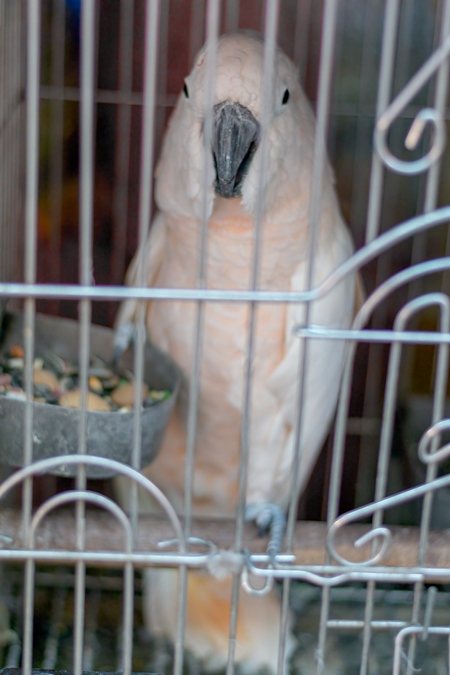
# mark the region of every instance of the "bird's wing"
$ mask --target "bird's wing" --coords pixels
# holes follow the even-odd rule
[[[252,503],[274,502],[286,507],[288,501],[295,445],[297,419],[301,423],[300,444],[301,467],[297,487],[300,491],[305,487],[327,434],[335,409],[344,361],[345,342],[339,340],[319,339],[302,339],[295,335],[295,327],[309,325],[336,328],[349,328],[354,315],[355,297],[355,276],[351,275],[343,280],[324,296],[310,305],[309,316],[306,304],[289,304],[286,311],[284,331],[285,337],[284,351],[278,363],[264,383],[257,380],[258,360],[264,360],[264,334],[268,326],[260,326],[260,347],[256,349],[255,366],[256,381],[252,414],[252,437],[250,445],[247,490],[247,502]],[[313,285],[315,286],[352,254],[353,246],[347,229],[336,210],[335,224],[329,235],[320,241],[314,259]],[[291,291],[305,291],[308,266],[305,258],[299,264],[291,279]]]

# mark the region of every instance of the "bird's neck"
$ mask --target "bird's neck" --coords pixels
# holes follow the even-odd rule
[[[213,210],[210,221],[219,223],[234,222],[238,223],[242,226],[252,226],[252,222],[253,222],[251,214],[244,210],[241,199],[240,197],[227,199],[217,196],[214,197]]]

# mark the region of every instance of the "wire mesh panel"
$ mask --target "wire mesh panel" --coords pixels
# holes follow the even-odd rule
[[[449,491],[448,396],[449,294],[447,149],[450,1],[427,1],[191,0],[56,0],[0,1],[0,464],[0,664],[10,668],[82,671],[201,672],[389,673],[448,672]],[[315,122],[294,76],[292,61],[315,112]],[[263,33],[263,44],[253,32],[219,38],[238,29]]]

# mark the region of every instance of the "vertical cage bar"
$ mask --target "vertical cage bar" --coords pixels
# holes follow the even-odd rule
[[[0,6],[0,165],[4,168],[0,172],[0,281],[21,281],[23,274],[24,262],[19,240],[24,238],[23,219],[24,190],[23,181],[25,165],[26,131],[24,124],[25,96],[24,98],[26,51],[26,2],[12,2],[1,1]],[[0,300],[0,323],[7,308],[18,309],[19,301],[4,296]],[[20,646],[14,645],[10,650],[13,659],[20,651]],[[5,466],[0,468],[0,480],[8,473]]]
[[[4,77],[6,69],[6,56],[5,41],[4,37],[6,21],[5,17],[6,15],[6,6],[4,2],[0,2],[0,34],[1,38],[0,45],[0,73],[2,77],[0,79],[0,125],[2,128],[4,124],[6,85],[6,77]],[[4,174],[3,171],[0,175],[0,196],[4,197]],[[2,133],[0,136],[0,141],[4,138]],[[2,250],[2,260],[4,253]]]
[[[197,53],[200,49],[204,41],[205,29],[205,22],[203,17],[205,16],[205,0],[192,0],[190,27],[189,50],[189,67],[191,67]]]
[[[9,241],[10,234],[8,230],[5,226],[7,215],[6,206],[6,172],[0,172],[0,204],[2,205],[0,209],[0,229],[1,235],[0,258],[0,280],[9,280],[9,271],[7,263],[6,252]],[[4,121],[3,117],[5,106],[5,96],[6,86],[4,74],[6,68],[5,61],[5,42],[4,38],[5,24],[5,16],[6,10],[4,2],[0,2],[0,128],[3,127]],[[2,157],[4,153],[5,139],[5,132],[0,133],[0,151]],[[0,320],[5,309],[6,299],[0,298]]]
[[[308,244],[308,263],[306,289],[310,289],[313,281],[313,264],[318,232],[323,169],[326,161],[326,142],[330,97],[330,93],[337,12],[337,0],[326,0],[323,16],[318,95],[312,175],[308,220],[309,239]],[[299,385],[297,391],[297,406],[298,414],[295,431],[295,452],[292,470],[292,482],[289,513],[286,538],[288,549],[292,549],[292,544],[299,496],[297,487],[301,464],[300,442],[305,381],[304,380],[305,366],[307,362],[308,341],[304,339],[304,347],[299,363]],[[309,322],[310,306],[308,303],[305,314],[305,325]]]
[[[168,70],[169,25],[169,19],[170,11],[169,3],[163,3],[160,8],[159,31],[159,50],[158,73],[157,96],[157,113],[155,127],[155,153],[159,155],[166,125],[166,117],[168,94],[167,90]]]
[[[212,168],[208,160],[208,154],[211,143],[213,128],[212,107],[213,109],[217,56],[217,45],[221,4],[220,0],[208,0],[206,15],[206,39],[208,46],[206,56],[206,82],[203,136],[205,149],[202,176],[202,187],[201,224],[199,259],[197,278],[197,288],[206,288],[208,231],[208,188],[212,183]],[[189,540],[192,515],[192,499],[199,398],[200,379],[204,329],[204,302],[198,301],[196,319],[194,326],[194,351],[189,386],[189,401],[187,419],[184,495],[185,536]],[[187,570],[183,565],[179,571],[179,582],[177,644],[175,675],[180,675],[182,666],[182,652],[184,640],[186,613]],[[196,3],[193,8],[200,9]],[[192,22],[196,15],[192,14]]]
[[[154,134],[157,78],[158,34],[160,11],[160,0],[147,0],[145,7],[145,39],[143,96],[141,136],[140,183],[138,225],[138,246],[143,248],[148,237],[151,216],[153,195],[152,186],[152,177],[154,158]],[[141,463],[141,396],[143,381],[145,334],[145,320],[146,304],[140,301],[137,306],[134,360],[133,364],[135,376],[134,386],[135,398],[133,413],[133,440],[132,467],[139,470]],[[124,642],[123,649],[124,666],[127,672],[132,672],[132,632],[131,628],[133,611],[133,568],[127,565],[124,571]],[[130,492],[130,501],[132,534],[133,538],[137,529],[138,507],[137,485],[133,481]],[[145,261],[141,255],[137,271],[137,284],[144,287],[147,283]]]
[[[0,53],[1,62],[0,103],[0,123],[2,131],[0,149],[2,153],[2,157],[7,161],[9,147],[9,139],[7,131],[8,127],[8,113],[10,106],[10,102],[12,98],[9,78],[10,76],[10,69],[8,66],[8,53],[10,32],[6,23],[7,19],[7,10],[6,3],[3,3],[2,14],[0,17],[2,30]],[[12,239],[9,228],[7,224],[10,213],[10,204],[8,196],[9,192],[9,172],[4,171],[0,173],[0,180],[2,204],[1,208],[3,217],[2,228],[3,235],[6,240],[2,242],[4,247],[1,254],[3,259],[4,269],[2,273],[8,281],[11,270],[6,253]],[[3,304],[1,308],[3,311]]]
[[[92,245],[93,241],[93,205],[94,183],[94,125],[95,121],[94,102],[96,55],[95,44],[96,16],[96,0],[91,0],[82,3],[81,24],[81,73],[80,116],[81,132],[80,143],[80,175],[81,179],[80,192],[80,253],[79,270],[80,284],[85,285],[91,285],[93,278]]]
[[[432,425],[444,418],[444,415],[447,386],[449,353],[448,344],[442,343],[437,347],[438,353],[435,371],[435,379],[433,397]],[[417,565],[423,565],[425,560],[433,499],[433,491],[424,496],[422,504],[418,558]],[[448,333],[450,329],[450,302],[448,296],[440,295],[437,302],[440,306],[440,312],[439,329],[441,333]],[[419,581],[414,587],[414,596],[411,623],[418,623],[424,583]],[[412,675],[415,656],[417,637],[412,634],[409,646],[407,675]],[[425,482],[427,483],[437,478],[438,466],[431,462],[427,467]],[[438,434],[433,440],[431,446],[431,453],[436,452],[440,442],[440,437]],[[411,301],[418,304],[426,302],[424,297]]]
[[[334,0],[326,0],[324,6],[320,55],[319,77],[315,135],[310,202],[309,206],[308,229],[309,234],[308,253],[307,289],[311,288],[313,280],[314,264],[314,255],[317,243],[320,205],[323,172],[326,160],[326,143],[329,114],[331,82],[336,31],[338,2]],[[300,441],[305,391],[305,373],[308,354],[308,340],[303,340],[303,349],[299,363],[299,386],[297,392],[297,404],[298,416],[295,432],[295,454],[293,468],[293,480],[287,530],[287,544],[291,551],[299,496],[296,491],[301,465]],[[328,589],[324,589],[322,597],[320,626],[318,640],[318,646],[316,654],[318,675],[324,673],[325,658],[326,624],[329,608],[329,596]],[[305,314],[305,323],[308,324],[311,308],[308,303]],[[330,484],[330,495],[332,487]]]
[[[434,94],[430,99],[430,105],[441,114],[445,120],[448,88],[449,63],[447,58],[440,66],[436,75],[436,85]],[[423,212],[427,213],[436,208],[437,204],[439,183],[442,161],[440,157],[427,172],[425,182],[425,193],[423,205]],[[449,33],[450,29],[450,4],[447,0],[443,0],[441,16],[436,16],[435,31],[439,33],[432,48],[436,49],[440,47]],[[427,231],[413,237],[410,264],[413,265],[425,259],[428,239]],[[409,285],[408,292],[408,298],[413,298],[420,290],[419,280]],[[405,367],[405,371],[408,375],[412,365],[408,363]],[[450,253],[449,239],[447,239],[446,256]]]
[[[35,572],[35,565],[33,560],[27,560],[25,566],[24,593],[23,635],[22,671],[23,675],[31,675],[33,666],[33,632],[34,598]]]
[[[25,201],[25,270],[24,275],[26,283],[34,283],[36,278],[37,224],[38,159],[39,145],[39,88],[40,66],[40,4],[35,0],[28,1],[27,68],[27,95],[26,139],[27,143]],[[24,429],[24,464],[30,464],[32,460],[32,374],[34,347],[34,320],[35,304],[33,299],[25,299],[25,316],[24,339],[26,366],[26,388],[27,400]]]
[[[385,4],[385,9],[376,107],[376,120],[380,117],[389,103],[394,75],[394,65],[400,13],[400,4],[398,0],[393,0]],[[365,238],[366,245],[375,239],[379,232],[384,179],[384,168],[381,160],[373,149],[369,189],[369,204],[368,208]],[[379,362],[382,346],[377,344],[370,344],[368,353],[365,389],[364,387],[363,419],[372,419],[378,412],[379,392],[381,388],[381,373]],[[360,446],[361,452],[365,452],[368,460],[364,463],[360,462],[358,469],[358,484],[363,485],[371,485],[371,480],[375,467],[374,448],[370,439],[361,436]],[[375,286],[385,277],[387,261],[386,256],[376,261]],[[385,304],[377,313],[377,325],[385,325],[386,315]]]
[[[122,639],[123,645],[122,649],[123,655],[123,661],[120,667],[124,675],[131,675],[132,669],[133,643],[133,622],[134,600],[134,571],[132,563],[126,563],[124,570],[124,583],[123,622],[123,630]]]
[[[151,216],[153,195],[152,186],[152,177],[154,157],[154,133],[156,94],[159,14],[160,10],[159,0],[147,0],[145,11],[145,30],[146,42],[144,58],[144,97],[142,109],[142,125],[141,148],[140,183],[138,226],[138,242],[139,250],[143,248],[148,237]],[[145,331],[145,320],[146,302],[137,302],[135,346],[133,367],[135,375],[135,398],[133,426],[133,442],[132,465],[134,469],[140,469],[141,448],[141,394],[143,382]],[[136,532],[137,520],[137,490],[134,482],[131,486],[131,510],[133,531]],[[138,287],[147,285],[146,268],[144,257],[140,256],[136,275]]]
[[[263,221],[264,217],[264,183],[267,152],[267,133],[272,95],[279,11],[279,0],[267,0],[265,5],[264,24],[264,51],[261,120],[261,133],[257,197],[253,228],[255,233],[250,282],[250,289],[255,291],[258,287],[259,279]],[[243,411],[241,421],[241,440],[239,470],[238,497],[236,516],[235,549],[241,551],[246,501],[246,493],[250,447],[250,438],[252,395],[252,377],[254,361],[257,303],[250,303],[248,316],[245,376],[243,398]],[[233,579],[227,675],[233,675],[234,669],[238,607],[240,584],[240,575],[235,574]]]
[[[349,218],[351,226],[357,228],[359,224],[367,220],[367,192],[357,188],[361,180],[361,165],[358,161],[358,153],[368,140],[368,130],[373,128],[373,120],[365,118],[364,110],[373,85],[373,72],[376,65],[376,58],[377,36],[373,24],[373,10],[365,0],[365,15],[363,33],[363,44],[360,82],[358,90],[356,129],[356,138],[353,164],[350,214]]]
[[[80,675],[83,671],[83,649],[84,643],[83,639],[84,627],[85,595],[85,585],[86,571],[84,562],[77,562],[75,570],[75,596],[74,619],[74,644],[73,648],[74,652],[73,671],[75,675]],[[81,509],[76,508],[77,518],[77,529],[78,531],[82,523],[80,513]]]
[[[50,255],[53,280],[58,284],[61,280],[61,231],[62,225],[61,218],[63,175],[64,104],[63,98],[53,97],[50,104],[51,116],[50,134],[51,138],[50,163]],[[65,3],[61,0],[53,0],[51,35],[51,83],[62,93],[64,85],[65,57]],[[59,307],[59,301],[53,301],[52,306],[57,311]]]
[[[314,147],[314,152],[308,222],[309,241],[308,246],[308,267],[306,289],[311,289],[313,277],[313,262],[317,239],[320,208],[322,177],[326,159],[326,134],[328,119],[330,96],[330,90],[333,62],[333,53],[336,22],[337,4],[336,0],[326,0],[323,19],[320,64],[320,73],[317,116]],[[300,471],[301,460],[300,453],[300,438],[302,407],[301,403],[304,395],[304,375],[307,356],[307,341],[305,341],[302,357],[300,361],[300,375],[297,396],[299,404],[297,408],[299,412],[295,433],[295,445],[296,449],[294,463],[292,469],[293,480],[292,484],[287,534],[288,548],[292,547],[293,536],[295,524],[298,498],[296,485]],[[310,308],[308,304],[306,310],[305,325],[309,321]]]
[[[434,108],[440,112],[444,118],[446,110],[448,87],[448,78],[450,65],[447,58],[440,66],[437,75],[436,89],[433,104]],[[441,168],[441,162],[439,161],[432,166],[427,177],[427,189],[424,209],[426,213],[436,207],[437,202],[439,177]],[[439,46],[443,44],[450,31],[450,4],[449,0],[442,0],[442,13],[440,25]]]
[[[81,3],[81,37],[80,124],[80,184],[79,188],[80,238],[79,278],[82,285],[91,285],[93,281],[93,263],[92,259],[93,229],[94,154],[94,126],[95,122],[94,99],[96,56],[95,46],[96,28],[96,0]],[[84,454],[86,449],[88,376],[90,343],[89,334],[91,319],[91,300],[83,299],[79,304],[80,333],[79,356],[79,384],[81,396],[81,404],[79,426],[78,453]],[[73,670],[75,675],[81,675],[83,668],[83,646],[86,576],[86,568],[84,562],[77,562],[75,569],[74,647],[73,656]],[[85,550],[85,503],[79,499],[76,504],[76,544],[78,550]],[[78,490],[84,490],[86,486],[86,469],[81,463],[77,468],[76,486]]]
[[[91,285],[93,281],[93,261],[92,257],[93,235],[94,152],[94,133],[95,115],[94,111],[95,63],[95,34],[96,0],[82,3],[81,20],[81,85],[79,110],[80,118],[80,182],[79,186],[80,238],[79,280],[81,285]],[[91,301],[83,298],[79,304],[80,330],[79,363],[79,383],[81,395],[81,404],[78,447],[78,452],[84,455],[87,420],[87,387],[89,360],[89,331],[91,316]],[[84,489],[85,476],[84,468],[81,464],[78,468],[78,489]]]
[[[158,34],[160,10],[160,0],[147,0],[145,7],[145,36],[144,71],[141,140],[139,209],[138,218],[138,250],[143,250],[148,237],[152,207],[152,177],[154,158],[154,135],[158,50]],[[135,320],[134,361],[133,359],[134,377],[133,440],[132,467],[139,470],[141,465],[141,394],[143,385],[144,351],[146,335],[145,324],[146,303],[138,301]],[[127,563],[124,570],[123,637],[123,666],[126,675],[132,671],[132,629],[134,598],[133,592],[134,588],[133,566]],[[131,537],[133,538],[137,530],[138,510],[138,495],[137,486],[133,480],[130,484]],[[137,286],[145,286],[147,282],[144,256],[140,256],[136,274]],[[131,78],[131,70],[127,75]],[[128,30],[132,27],[129,23]],[[127,20],[131,22],[131,16]]]
[[[294,54],[293,58],[294,62],[299,68],[300,80],[303,86],[305,86],[308,58],[309,40],[311,28],[311,0],[297,0],[297,8],[294,43]]]
[[[436,86],[430,105],[441,114],[442,118],[445,119],[448,91],[448,85],[449,63],[447,58],[440,66],[436,75]],[[423,211],[427,213],[436,208],[437,204],[440,175],[442,166],[442,157],[429,168],[426,177]],[[435,23],[435,32],[434,49],[439,48],[448,36],[450,29],[450,0],[443,0],[441,4],[441,13],[437,12]],[[428,233],[424,232],[413,237],[411,256],[411,265],[415,264],[426,258],[427,251]],[[406,393],[409,389],[414,357],[417,353],[418,346],[414,351],[410,350],[403,364],[403,387]],[[413,298],[420,293],[420,280],[416,280],[408,286],[408,299]],[[450,231],[447,231],[447,238],[445,246],[445,256],[450,255]],[[444,272],[442,279],[441,290],[449,290],[446,281],[448,275]]]
[[[63,619],[67,596],[67,589],[63,588],[55,590],[53,597],[51,615],[51,623],[49,633],[45,645],[45,649],[42,664],[43,670],[54,670],[57,663],[59,642],[61,630],[63,625]]]
[[[22,187],[22,160],[26,134],[21,126],[23,105],[22,98],[23,76],[24,28],[21,18],[24,3],[3,2],[0,6],[0,154],[4,169],[0,174],[0,279],[10,281],[19,281],[24,264],[20,258],[19,244],[20,222],[22,215],[23,194]],[[0,317],[9,299],[3,297],[0,301]]]
[[[391,348],[387,372],[384,404],[381,425],[381,435],[379,448],[374,500],[379,501],[385,497],[386,493],[389,464],[393,436],[395,412],[395,405],[397,397],[402,349],[402,343],[394,343]],[[360,674],[366,675],[368,666],[370,643],[372,634],[371,625],[374,608],[374,597],[376,584],[370,581],[367,585],[364,621],[362,654]],[[411,313],[411,309],[414,305],[405,305],[395,319],[393,329],[397,331],[405,331]],[[383,511],[377,511],[372,520],[372,528],[380,527],[383,521]],[[376,550],[375,542],[372,547],[372,551]]]
[[[265,12],[263,80],[262,93],[261,126],[261,140],[259,148],[258,196],[256,203],[254,222],[254,230],[255,234],[250,281],[250,290],[257,290],[259,282],[260,264],[264,215],[264,185],[267,156],[267,131],[269,124],[273,87],[273,79],[276,49],[276,38],[278,26],[279,0],[266,0]],[[243,405],[243,413],[241,423],[241,448],[239,472],[239,483],[235,543],[236,550],[240,550],[242,546],[249,455],[250,449],[251,408],[252,404],[252,376],[254,364],[256,317],[256,303],[252,302],[249,307],[249,314],[247,330],[248,339],[246,350],[246,358]]]
[[[96,639],[95,634],[98,628],[99,610],[101,599],[101,588],[95,588],[90,591],[86,600],[86,610],[85,633],[85,637],[83,655],[83,671],[94,671],[94,666],[95,649]]]
[[[116,121],[116,143],[113,198],[113,226],[111,268],[111,283],[121,283],[124,275],[125,267],[126,237],[128,217],[129,173],[131,120],[132,108],[130,103],[126,102],[117,104]],[[132,91],[134,6],[134,0],[121,1],[120,8],[120,23],[118,65],[118,92],[128,97]]]
[[[208,0],[207,11],[207,40],[205,109],[204,128],[204,162],[202,176],[202,196],[201,229],[197,288],[201,289],[206,288],[208,235],[208,189],[212,182],[212,168],[208,160],[208,155],[212,137],[213,128],[212,107],[213,107],[217,57],[217,43],[221,5],[220,0]],[[198,302],[196,321],[194,328],[194,340],[195,348],[189,386],[189,403],[187,423],[186,464],[184,489],[185,493],[184,513],[185,517],[185,535],[187,539],[190,535],[192,512],[192,495],[199,395],[204,326],[204,302]]]
[[[383,29],[383,38],[376,111],[377,120],[388,106],[394,73],[395,50],[400,7],[399,0],[387,0],[385,7],[385,19]],[[373,150],[370,182],[369,201],[366,230],[366,244],[370,243],[378,235],[383,185],[383,168],[382,161]]]
[[[23,158],[24,118],[23,114],[24,106],[22,100],[22,93],[24,77],[24,67],[23,48],[25,40],[25,31],[23,19],[25,4],[22,2],[13,4],[15,11],[14,23],[17,27],[12,39],[15,50],[14,56],[15,70],[14,93],[17,106],[17,111],[14,122],[14,134],[12,140],[12,145],[14,149],[15,163],[15,170],[13,192],[10,196],[10,211],[12,215],[11,222],[15,222],[15,227],[10,229],[11,248],[6,251],[14,251],[14,256],[8,255],[9,264],[11,268],[9,278],[19,280],[22,275],[22,262],[19,255],[20,251],[19,242],[20,223],[22,216],[23,190],[22,182]]]
[[[0,28],[1,32],[0,55],[0,128],[2,132],[0,136],[0,150],[5,156],[7,151],[7,135],[5,130],[8,120],[7,114],[10,94],[8,84],[8,69],[7,65],[8,43],[7,37],[8,33],[6,23],[6,3],[0,3]],[[6,197],[8,190],[8,174],[5,170],[0,173],[0,182],[1,214],[2,218],[0,223],[1,227],[0,233],[2,246],[0,248],[0,270],[2,279],[9,280],[10,266],[8,265],[6,253],[8,249],[10,234],[10,228],[6,227],[7,219],[9,215]],[[3,312],[5,300],[2,298],[0,306],[0,317]]]
[[[39,118],[40,54],[40,4],[38,0],[28,0],[27,11],[26,119],[26,159],[25,182],[25,262],[24,277],[26,282],[33,283],[36,279],[37,202],[38,188]],[[24,464],[32,463],[33,443],[33,417],[32,398],[35,314],[35,301],[28,297],[25,301],[24,314],[25,389],[27,398],[25,410],[24,429]],[[33,654],[33,616],[34,594],[34,562],[30,559],[25,562],[23,651],[22,668],[24,675],[31,675]],[[22,528],[25,538],[29,534],[32,503],[32,478],[24,481],[22,493]]]

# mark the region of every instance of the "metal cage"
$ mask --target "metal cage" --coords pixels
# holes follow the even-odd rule
[[[243,582],[251,593],[254,576],[279,585],[282,599],[281,625],[286,628],[289,603],[294,613],[297,647],[290,666],[298,674],[448,672],[450,639],[448,589],[450,575],[448,442],[449,244],[450,196],[447,183],[448,59],[450,52],[450,2],[446,0],[265,0],[0,0],[0,301],[2,347],[7,341],[10,313],[20,316],[26,378],[16,465],[0,467],[0,664],[30,674],[33,668],[81,671],[199,672],[199,664],[183,650],[186,569],[206,569],[232,549],[235,582],[230,623],[230,657],[227,673],[232,673],[239,585]],[[245,524],[242,493],[234,522],[197,521],[188,510],[181,521],[168,499],[139,473],[142,415],[135,406],[129,466],[108,458],[85,455],[89,421],[86,407],[81,408],[74,454],[36,459],[33,442],[37,422],[32,400],[32,370],[42,313],[77,320],[75,348],[86,403],[91,324],[111,326],[119,302],[127,298],[175,300],[185,296],[201,305],[218,297],[201,286],[184,291],[128,288],[122,285],[127,264],[148,230],[153,207],[151,178],[165,124],[194,57],[204,40],[240,28],[263,31],[268,49],[277,41],[299,67],[301,81],[314,106],[317,120],[316,166],[319,177],[325,143],[333,166],[342,211],[358,248],[345,267],[363,272],[367,297],[350,331],[332,331],[312,325],[297,326],[298,339],[346,339],[347,355],[334,427],[300,502],[292,495],[284,550],[273,566],[250,525]],[[180,599],[175,648],[145,634],[139,600],[143,567],[170,566],[179,569]],[[166,520],[138,517],[135,491],[129,517],[115,503],[107,472],[122,474],[152,493],[164,508]],[[193,367],[189,417],[194,430],[200,349]],[[233,300],[254,305],[275,300],[270,294],[255,289]],[[142,373],[145,346],[139,332],[133,367]],[[187,485],[192,487],[193,447],[187,448]],[[276,302],[310,301],[308,294],[294,298],[285,292]],[[0,425],[6,428],[8,412],[0,408]],[[201,321],[195,338],[201,346]]]

